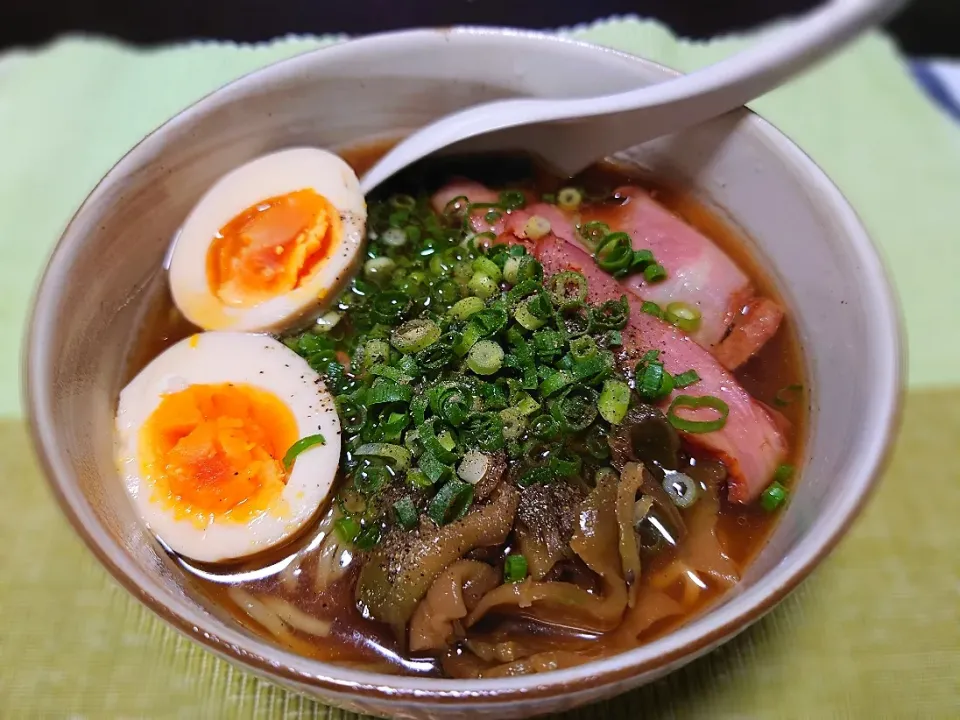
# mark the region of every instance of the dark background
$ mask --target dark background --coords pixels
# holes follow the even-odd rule
[[[39,44],[62,32],[77,31],[114,36],[145,45],[194,38],[228,39],[238,41],[259,41],[290,33],[366,33],[406,27],[460,24],[508,25],[535,28],[548,28],[571,25],[613,15],[630,13],[662,20],[683,36],[699,38],[740,30],[817,5],[817,0],[550,0],[267,0],[0,0],[0,47]],[[891,22],[888,28],[906,52],[916,55],[960,55],[960,0],[914,0],[911,6]]]

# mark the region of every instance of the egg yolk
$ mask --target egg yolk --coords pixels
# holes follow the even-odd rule
[[[177,520],[188,518],[203,526],[216,519],[243,523],[267,510],[283,513],[282,493],[288,477],[281,459],[298,438],[297,424],[292,412],[276,395],[249,385],[232,384],[199,384],[166,395],[141,428],[140,459],[143,477],[153,484],[153,499],[172,509]]]
[[[311,189],[303,189],[264,200],[238,214],[221,228],[211,244],[207,256],[207,275],[211,290],[224,304],[240,307],[249,307],[298,288],[334,250],[342,235],[342,226],[339,214],[326,198]]]

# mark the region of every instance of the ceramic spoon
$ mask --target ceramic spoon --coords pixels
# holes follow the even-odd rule
[[[379,160],[361,179],[361,189],[365,194],[399,171],[430,154],[453,145],[461,149],[522,149],[538,155],[563,176],[572,176],[599,159],[666,134],[679,131],[735,109],[773,89],[892,14],[907,0],[831,0],[797,21],[784,25],[754,46],[712,66],[646,87],[601,97],[560,99],[511,99],[482,104],[445,116],[410,135]],[[471,138],[477,139],[466,146],[461,142]]]

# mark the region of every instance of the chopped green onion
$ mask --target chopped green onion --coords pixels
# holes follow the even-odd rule
[[[628,269],[621,274],[628,274],[635,271],[644,271],[650,265],[656,262],[651,250],[648,249],[634,250]]]
[[[481,340],[471,348],[467,357],[467,365],[473,372],[479,375],[490,375],[496,373],[502,365],[504,357],[504,350],[496,343],[489,340]]]
[[[325,334],[329,332],[338,324],[342,317],[342,313],[335,311],[331,311],[319,317],[318,317],[312,329],[314,333]]]
[[[381,459],[364,457],[353,470],[352,479],[354,488],[362,494],[369,495],[375,494],[385,487],[391,480],[393,473]]]
[[[397,363],[397,367],[406,375],[412,377],[416,377],[419,373],[419,368],[416,359],[410,355],[404,355]]]
[[[370,313],[374,320],[378,322],[392,325],[398,322],[409,310],[411,306],[411,299],[406,295],[397,291],[386,291],[378,294],[371,300]]]
[[[643,272],[646,280],[651,283],[661,281],[667,277],[667,272],[665,268],[658,263],[654,263],[645,267]]]
[[[451,472],[451,468],[440,460],[432,452],[424,452],[419,460],[418,469],[419,471],[430,485],[437,483]]]
[[[788,464],[782,464],[777,467],[773,477],[773,481],[783,484],[789,481],[793,476],[795,472],[795,466]]]
[[[618,330],[609,330],[605,336],[605,340],[608,347],[621,347],[623,342],[622,333]]]
[[[370,550],[380,542],[381,529],[378,524],[371,524],[364,528],[354,540],[354,545],[361,550]]]
[[[528,563],[525,557],[519,554],[510,554],[505,558],[504,567],[504,583],[517,583],[522,581],[527,577],[528,571]]]
[[[490,277],[495,283],[499,283],[502,278],[502,273],[499,266],[489,258],[481,256],[475,259],[472,264],[472,268],[476,272],[482,273]]]
[[[508,382],[506,378],[501,378],[493,383],[483,382],[479,383],[479,396],[482,402],[483,410],[498,410],[507,407],[507,389],[504,385]]]
[[[641,306],[641,311],[647,314],[651,315],[660,319],[664,319],[664,312],[658,304],[650,301],[644,301]]]
[[[379,238],[379,240],[389,247],[400,247],[406,244],[408,240],[407,233],[398,228],[388,228]]]
[[[550,440],[556,438],[561,431],[560,425],[551,415],[543,414],[533,418],[530,422],[530,433],[535,437],[546,440]]]
[[[527,298],[526,302],[528,309],[533,316],[541,320],[548,320],[553,318],[554,312],[552,304],[547,293],[543,290],[539,290],[532,296]]]
[[[529,299],[524,301],[518,306],[514,312],[514,317],[518,324],[519,324],[527,330],[537,330],[545,324],[545,321],[535,316],[531,310],[530,303],[533,301]]]
[[[367,260],[364,266],[364,276],[368,279],[375,282],[383,280],[389,277],[393,272],[397,264],[390,257],[378,257]]]
[[[391,344],[403,353],[407,354],[419,352],[430,346],[440,339],[441,331],[438,325],[431,320],[422,318],[409,321],[394,330],[391,336]]]
[[[598,402],[598,409],[601,416],[612,424],[618,424],[623,421],[628,409],[630,396],[630,387],[625,383],[618,380],[608,379],[604,383]]]
[[[397,402],[409,402],[413,394],[410,386],[398,384],[383,378],[377,378],[371,387],[367,390],[366,397],[366,404],[369,406]]]
[[[502,449],[505,443],[503,422],[498,413],[492,412],[477,412],[467,418],[461,431],[461,439],[464,446],[469,449],[477,449],[489,452],[493,452]]]
[[[403,210],[413,210],[416,206],[416,202],[415,198],[408,194],[395,194],[388,199],[389,204],[395,208]]]
[[[552,468],[547,465],[537,465],[528,469],[519,477],[517,481],[520,487],[527,487],[540,484],[548,484],[552,482],[556,479],[556,475]]]
[[[526,204],[526,199],[524,193],[518,190],[504,190],[499,195],[499,205],[506,210],[514,210],[523,208]]]
[[[473,398],[470,392],[470,386],[464,383],[446,382],[439,386],[428,389],[426,393],[431,410],[452,426],[457,428],[461,425],[473,408]]]
[[[781,407],[787,406],[802,397],[803,388],[803,384],[791,384],[779,390],[776,394],[774,400],[774,404]]]
[[[391,195],[388,201],[390,205],[400,210],[413,210],[417,205],[416,199],[411,195],[407,195],[403,193],[398,193],[395,195]]]
[[[567,340],[579,337],[588,333],[591,327],[591,310],[584,302],[569,302],[563,307],[558,309],[556,313],[557,324]]]
[[[685,509],[690,507],[696,502],[700,495],[700,487],[694,479],[683,473],[674,471],[667,471],[661,485],[672,502],[680,509]]]
[[[395,443],[399,442],[404,431],[410,423],[410,419],[409,415],[405,413],[389,412],[385,419],[382,416],[380,421],[373,430],[384,443]]]
[[[484,308],[484,301],[478,297],[471,296],[458,301],[448,310],[448,314],[458,319],[463,320],[478,312]]]
[[[376,364],[388,364],[390,360],[390,344],[384,340],[374,339],[366,342],[363,347],[362,359],[364,368],[369,368]]]
[[[337,519],[334,524],[334,529],[339,538],[344,542],[352,544],[355,541],[361,530],[361,527],[358,521],[352,517],[346,516]]]
[[[514,401],[514,406],[525,416],[532,414],[534,412],[540,408],[540,404],[536,401],[526,392],[518,392]]]
[[[293,444],[285,454],[282,461],[285,468],[289,470],[293,465],[298,456],[307,449],[315,445],[326,445],[325,437],[321,434],[314,434],[300,439]]]
[[[574,386],[564,390],[558,395],[550,399],[548,406],[550,414],[559,424],[562,430],[569,432],[573,432],[585,429],[593,422],[597,415],[597,393],[593,389],[580,386]]]
[[[539,283],[543,278],[543,268],[540,262],[534,258],[529,256],[523,256],[517,274],[517,283],[527,280],[532,280]]]
[[[464,194],[456,197],[447,202],[442,212],[443,216],[454,217],[462,216],[470,205],[469,200]]]
[[[564,187],[557,194],[557,204],[561,209],[569,211],[576,210],[580,205],[583,199],[582,193],[578,189],[571,187]]]
[[[366,443],[353,451],[352,455],[359,456],[372,456],[385,458],[393,461],[393,465],[394,469],[400,472],[404,471],[410,466],[411,454],[407,449],[398,445],[386,443]]]
[[[452,258],[445,253],[437,253],[430,258],[429,265],[430,272],[437,276],[447,276],[454,268],[456,264]]]
[[[586,382],[590,384],[595,384],[607,378],[612,372],[615,363],[612,354],[608,351],[599,351],[594,354],[582,359],[572,360],[571,372],[578,382]]]
[[[462,335],[455,345],[454,350],[461,357],[467,354],[470,348],[479,340],[494,334],[500,330],[507,324],[509,317],[506,311],[498,302],[489,307],[472,315]]]
[[[446,333],[436,342],[416,354],[415,362],[419,368],[429,371],[437,371],[441,369],[450,362],[453,358],[454,351],[453,347],[459,336],[454,333]]]
[[[674,376],[674,388],[681,389],[699,382],[701,378],[694,368]]]
[[[591,221],[581,226],[578,231],[581,238],[589,250],[595,251],[604,239],[609,233],[610,229],[608,225],[599,221]]]
[[[787,500],[788,494],[788,490],[780,483],[774,480],[763,492],[760,498],[760,502],[763,509],[768,512],[772,512],[781,506]]]
[[[581,304],[585,301],[588,289],[586,277],[581,273],[574,271],[563,271],[550,277],[545,284],[547,290],[554,305],[563,308],[573,303]]]
[[[457,282],[451,280],[447,280],[434,285],[431,296],[438,305],[450,306],[460,299],[460,287]]]
[[[524,227],[524,233],[526,237],[536,241],[551,232],[551,228],[550,221],[538,215],[531,216]]]
[[[518,282],[506,293],[506,302],[513,305],[533,295],[538,295],[544,292],[542,286],[538,281],[531,279],[527,279]]]
[[[684,432],[699,434],[720,430],[725,426],[729,411],[729,407],[722,399],[712,396],[701,396],[679,395],[674,398],[667,411],[667,417],[671,424],[677,429]],[[683,408],[695,409],[708,408],[716,411],[718,415],[715,419],[706,421],[691,420],[680,416],[677,411]]]
[[[482,272],[475,272],[467,284],[468,289],[473,295],[483,299],[487,299],[493,296],[497,291],[497,282],[488,275]]]
[[[603,271],[613,274],[623,271],[627,271],[630,267],[633,257],[632,240],[628,234],[623,232],[615,232],[607,235],[597,248],[594,256],[597,264]]]
[[[515,285],[518,280],[518,276],[524,256],[511,256],[505,261],[503,272],[503,278],[509,285]]]
[[[664,316],[667,321],[686,332],[695,332],[699,327],[701,320],[701,314],[700,310],[686,303],[677,301],[669,303],[666,307]]]
[[[436,524],[442,526],[459,519],[465,515],[473,501],[474,491],[473,486],[456,478],[453,478],[443,485],[428,505],[427,514]]]
[[[434,482],[429,479],[424,472],[418,469],[411,469],[406,476],[407,485],[414,489],[423,489],[431,486]]]
[[[491,225],[499,221],[503,217],[502,213],[496,210],[489,210],[484,216],[484,220]]]
[[[592,322],[594,327],[598,330],[622,330],[626,325],[629,319],[630,309],[626,295],[624,295],[618,300],[609,300],[602,303],[599,307],[592,310]]]
[[[603,460],[609,457],[610,453],[610,448],[607,440],[608,430],[599,423],[595,423],[587,432],[584,438],[584,446],[587,452],[597,460]]]
[[[582,462],[580,456],[571,451],[561,448],[551,452],[548,462],[548,466],[556,477],[570,478],[576,476],[580,471],[582,467]]]
[[[339,417],[345,432],[349,434],[357,432],[364,426],[367,416],[366,406],[358,398],[346,395],[341,395],[336,398],[336,403]]]
[[[569,345],[570,349],[570,354],[574,361],[581,361],[593,357],[597,352],[598,348],[595,340],[589,336],[582,336],[571,341]]]
[[[454,462],[456,458],[456,454],[452,452],[455,444],[451,442],[449,436],[446,442],[441,441],[441,436],[446,431],[441,428],[441,434],[437,434],[435,427],[439,420],[437,417],[431,417],[418,427],[420,435],[420,439],[423,444],[425,451],[434,455],[437,459],[446,464]]]
[[[558,371],[547,378],[541,383],[539,388],[540,394],[544,397],[549,397],[562,389],[572,384],[575,380],[572,374],[564,371]]]
[[[520,437],[525,429],[526,425],[525,417],[521,410],[517,407],[511,407],[500,411],[499,415],[504,426],[503,433],[506,440],[514,440]]]
[[[549,328],[545,328],[532,333],[533,347],[538,359],[545,362],[550,362],[562,352],[564,344],[563,336],[557,331]]]
[[[418,524],[418,512],[410,496],[404,496],[392,506],[398,523],[406,530],[412,530]]]
[[[635,379],[636,390],[641,397],[647,401],[654,402],[666,397],[673,391],[675,383],[673,377],[665,371],[661,362],[653,361],[645,363],[641,361],[636,370]]]

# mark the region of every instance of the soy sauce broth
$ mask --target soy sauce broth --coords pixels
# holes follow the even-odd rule
[[[300,654],[326,661],[350,664],[382,672],[434,676],[443,675],[436,658],[407,658],[388,627],[362,617],[353,598],[356,563],[338,581],[318,592],[314,586],[315,563],[307,551],[300,559],[297,554],[317,543],[317,528],[312,526],[289,544],[233,565],[207,567],[178,559],[202,592],[231,613],[241,625]],[[760,293],[783,303],[775,287],[748,252],[742,238],[724,220],[684,189],[660,185],[648,177],[630,175],[608,164],[592,167],[574,180],[555,178],[523,156],[484,155],[479,157],[443,159],[414,167],[388,183],[376,196],[402,190],[407,193],[435,190],[452,177],[463,176],[495,188],[510,187],[550,193],[571,183],[597,195],[627,183],[647,188],[659,202],[713,240],[744,270]],[[804,384],[801,350],[788,306],[778,333],[758,354],[734,374],[755,399],[775,407],[789,422],[787,437],[794,465],[801,458],[808,404],[805,391],[787,405],[778,404],[778,394],[784,387]],[[143,331],[131,348],[126,381],[164,349],[198,330],[176,310],[162,276],[144,310]],[[741,573],[764,545],[780,513],[766,513],[755,503],[748,507],[728,502],[722,491],[717,531],[721,545]],[[330,623],[328,636],[318,638],[293,630],[280,642],[239,607],[233,593],[238,589],[258,597],[282,597],[307,615]],[[512,634],[545,647],[585,648],[592,657],[627,650],[610,637],[576,633],[514,617],[490,625],[490,638]],[[684,616],[655,622],[640,636],[640,644],[656,639],[693,618],[725,592],[712,584]],[[390,147],[385,142],[343,154],[359,175]],[[674,554],[669,548],[644,564],[644,573],[654,573],[669,563]],[[328,510],[322,507],[317,522]]]

